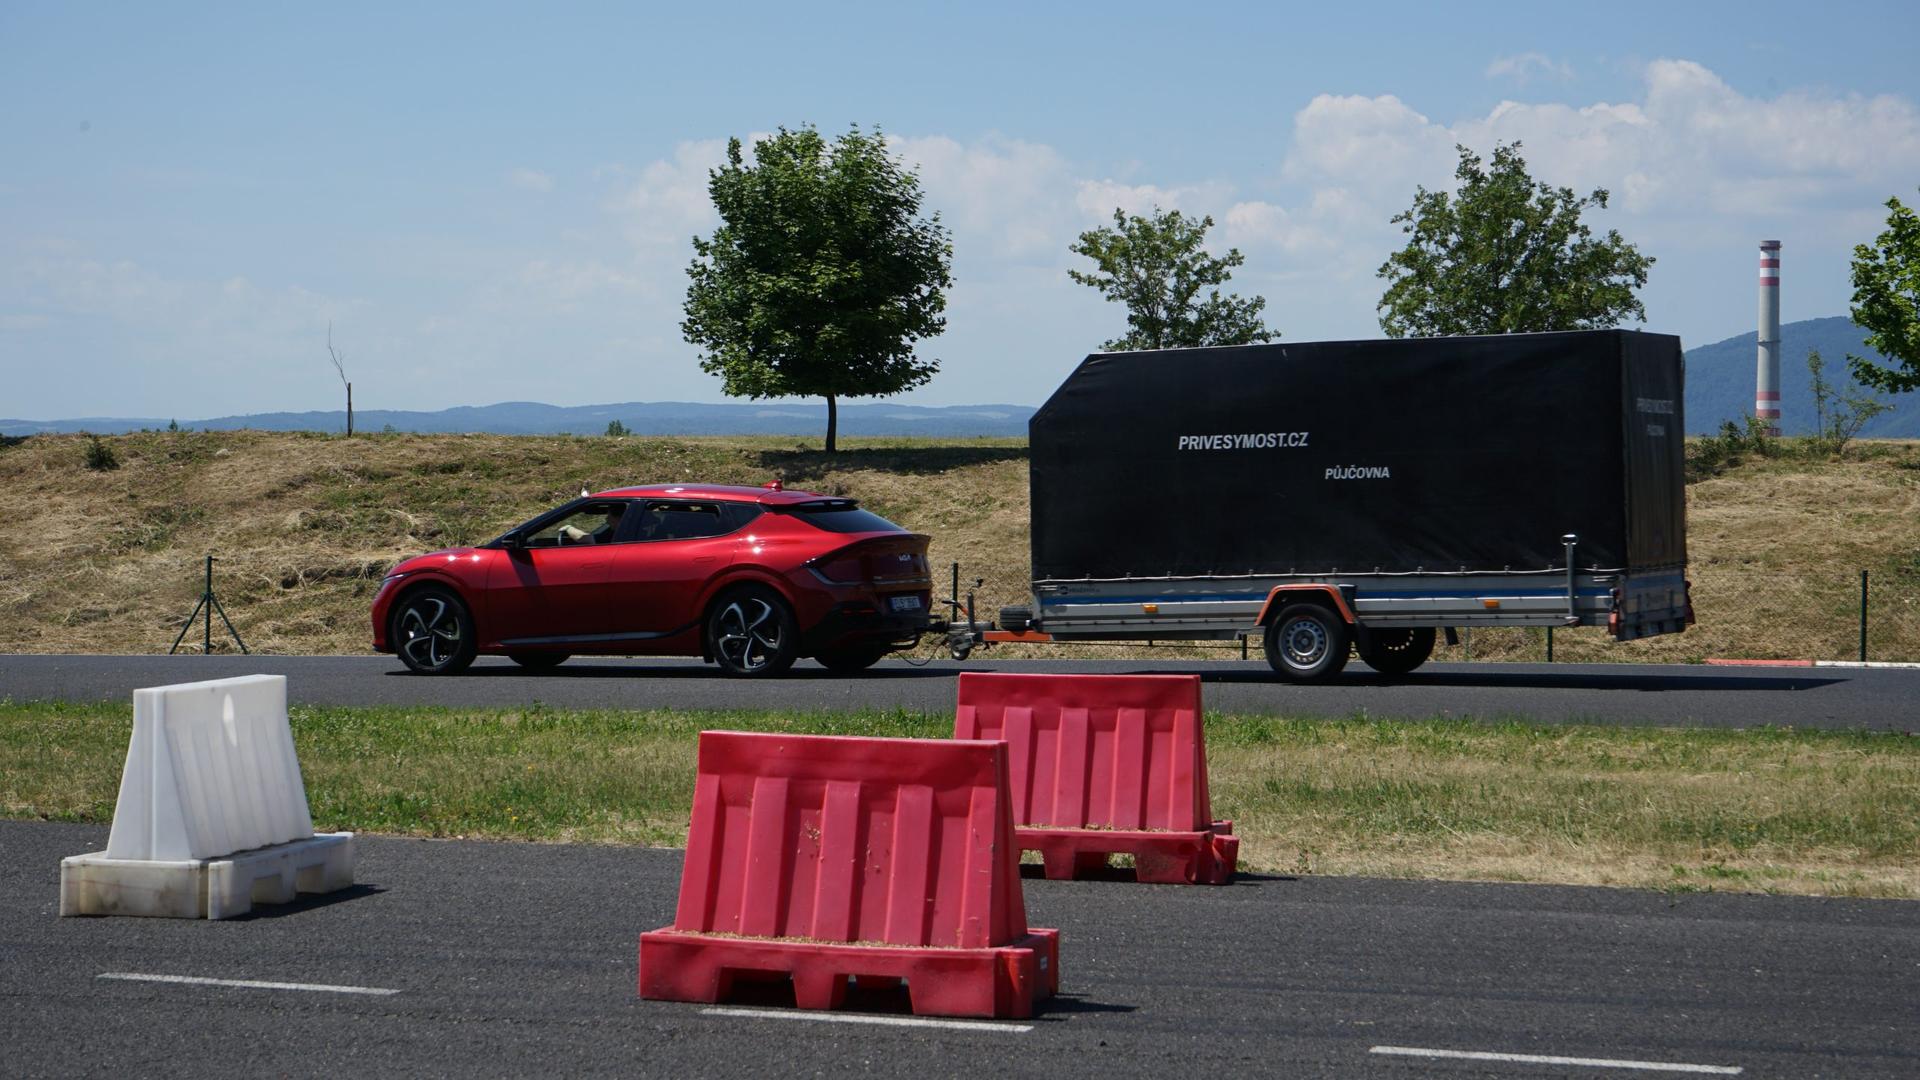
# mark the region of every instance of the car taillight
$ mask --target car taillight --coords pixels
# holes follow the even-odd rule
[[[815,564],[816,571],[823,577],[833,582],[853,584],[866,581],[868,576],[864,559],[857,554],[830,558]]]

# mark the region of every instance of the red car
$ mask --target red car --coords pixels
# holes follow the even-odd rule
[[[839,673],[865,669],[889,652],[912,645],[929,624],[931,583],[927,536],[911,533],[846,499],[798,491],[714,485],[655,485],[608,490],[560,506],[479,547],[444,550],[403,561],[386,576],[371,607],[375,650],[395,653],[414,672],[438,674],[462,670],[479,654],[504,655],[529,668],[552,668],[573,655],[698,655],[739,676],[774,675],[806,656]]]

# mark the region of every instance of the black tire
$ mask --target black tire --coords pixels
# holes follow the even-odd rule
[[[705,630],[709,651],[723,671],[730,675],[746,677],[764,677],[778,675],[789,669],[796,659],[799,634],[795,618],[784,599],[768,587],[753,585],[731,590],[716,601],[707,615]]]
[[[1436,636],[1434,628],[1392,628],[1372,630],[1365,635],[1365,643],[1359,651],[1360,659],[1380,674],[1393,676],[1404,675],[1416,669],[1429,659],[1435,645]]]
[[[414,673],[436,675],[460,672],[471,664],[477,654],[477,641],[473,621],[463,601],[450,590],[436,586],[429,586],[406,594],[395,609],[390,622],[389,640],[401,661]]]
[[[509,659],[521,667],[536,671],[549,670],[557,667],[570,658],[570,654],[537,652],[508,653]]]
[[[1305,683],[1327,679],[1339,673],[1346,665],[1351,648],[1350,627],[1330,610],[1318,604],[1298,603],[1287,607],[1269,624],[1265,638],[1265,650],[1269,663],[1280,676],[1288,681]]]
[[[815,656],[815,660],[830,671],[839,674],[855,674],[871,667],[893,650],[887,647],[854,646],[840,649],[823,651]]]
[[[1001,629],[1014,632],[1024,632],[1032,627],[1032,609],[1028,606],[1003,606],[999,613],[999,624]]]

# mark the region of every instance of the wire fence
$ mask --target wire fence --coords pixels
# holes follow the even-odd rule
[[[1458,645],[1437,644],[1434,661],[1574,662],[1579,663],[1699,663],[1711,659],[1920,662],[1920,564],[1820,576],[1784,576],[1760,566],[1737,568],[1701,567],[1690,591],[1698,621],[1684,633],[1617,643],[1601,628],[1484,628],[1461,632]],[[1237,658],[1242,652],[1237,642],[1169,642],[995,647],[996,656],[1192,657]],[[1030,583],[1003,573],[992,577],[964,576],[960,583],[962,596],[973,589],[978,619],[995,619],[1003,605],[1031,605]],[[935,591],[944,597],[950,581],[942,574]],[[1260,643],[1255,640],[1248,655],[1260,657]]]

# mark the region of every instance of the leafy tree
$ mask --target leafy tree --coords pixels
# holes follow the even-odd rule
[[[1113,227],[1084,232],[1069,251],[1092,259],[1098,268],[1094,274],[1068,270],[1071,280],[1095,288],[1109,300],[1126,305],[1129,333],[1102,346],[1110,351],[1229,345],[1271,341],[1280,334],[1264,326],[1260,317],[1266,301],[1258,296],[1250,299],[1218,291],[1245,258],[1237,249],[1230,249],[1225,257],[1212,256],[1203,247],[1206,231],[1215,224],[1210,216],[1194,220],[1175,210],[1162,211],[1156,206],[1148,216],[1128,215],[1116,207]]]
[[[1376,274],[1390,282],[1378,305],[1382,329],[1391,337],[1484,334],[1604,328],[1630,318],[1644,320],[1646,311],[1634,291],[1644,286],[1654,259],[1643,255],[1614,230],[1597,239],[1580,218],[1589,207],[1605,208],[1610,194],[1601,188],[1579,198],[1571,188],[1554,188],[1531,178],[1517,143],[1496,146],[1490,169],[1466,146],[1458,146],[1457,192],[1417,190],[1412,206],[1392,219],[1410,238],[1406,247],[1390,256]]]
[[[722,376],[725,394],[744,397],[825,396],[828,405],[827,452],[837,449],[837,400],[843,396],[887,396],[926,383],[938,369],[938,361],[917,359],[913,343],[944,331],[945,289],[950,288],[951,237],[936,215],[922,218],[919,178],[890,155],[883,135],[853,128],[829,145],[810,125],[756,142],[748,165],[739,139],[729,140],[726,164],[710,173],[709,191],[722,222],[710,238],[696,238],[682,329],[687,340],[702,350],[701,369]]]
[[[1817,349],[1811,349],[1807,358],[1816,415],[1815,441],[1818,446],[1837,455],[1844,455],[1847,446],[1867,422],[1893,408],[1892,404],[1863,391],[1858,387],[1834,387],[1824,376],[1825,363]]]
[[[1892,393],[1920,389],[1920,216],[1894,196],[1885,204],[1890,210],[1886,229],[1877,238],[1874,246],[1856,245],[1852,266],[1853,293],[1851,315],[1855,323],[1870,331],[1864,342],[1898,364],[1885,367],[1864,358],[1848,355],[1852,375],[1860,382]]]
[[[622,421],[616,419],[609,422],[605,431],[606,437],[622,437],[630,434],[630,430],[624,425]]]

